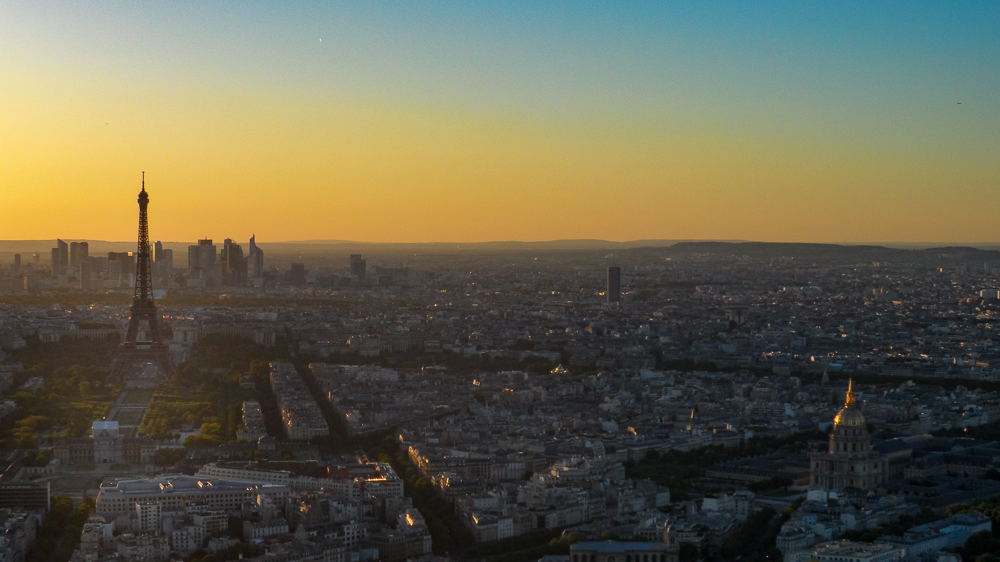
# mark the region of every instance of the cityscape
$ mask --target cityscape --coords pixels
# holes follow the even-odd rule
[[[143,184],[138,199],[138,250],[92,257],[87,242],[57,240],[47,262],[17,254],[3,266],[0,338],[6,461],[0,492],[8,512],[8,551],[28,561],[40,547],[31,539],[68,529],[57,548],[78,562],[246,557],[263,561],[326,560],[562,559],[721,560],[761,557],[790,560],[942,559],[991,533],[1000,487],[1000,355],[994,336],[1000,312],[1000,249],[894,249],[889,247],[700,242],[619,249],[504,249],[467,253],[342,255],[334,265],[271,265],[252,236],[246,248],[227,238],[220,253],[209,238],[188,246],[186,264],[149,236],[151,197]],[[57,531],[44,526],[59,507],[79,504],[85,517]]]
[[[1,92],[0,193],[0,562],[1000,562],[1000,178],[1000,5],[967,2],[845,3],[492,2],[451,4],[382,2],[49,4],[15,1],[0,7]]]

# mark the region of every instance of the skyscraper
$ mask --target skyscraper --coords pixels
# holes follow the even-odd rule
[[[69,266],[69,245],[60,239],[56,239],[56,248],[52,248],[52,274],[57,275],[63,273],[65,269]]]
[[[606,294],[607,302],[619,302],[621,298],[621,270],[619,266],[610,266],[607,271],[607,285]]]
[[[120,285],[123,271],[122,263],[117,260],[108,260],[108,274],[107,279],[111,286],[116,287]]]
[[[173,270],[173,249],[163,249],[158,262],[157,262],[160,275],[166,277],[172,276]]]
[[[200,270],[201,265],[200,256],[200,247],[197,245],[190,245],[188,248],[188,271],[193,271]]]
[[[223,269],[224,284],[229,285],[237,286],[246,284],[247,270],[247,261],[243,255],[242,247],[232,240],[227,238],[224,242],[221,258]]]
[[[21,263],[21,256],[19,253],[15,253],[17,254],[14,254],[14,266],[15,272],[19,272],[20,271]]]
[[[91,284],[91,260],[85,260],[80,263],[80,273],[79,273],[80,289],[86,290],[90,288]]]
[[[135,257],[131,252],[108,252],[109,272],[110,272],[111,263],[116,262],[120,262],[121,264],[119,273],[122,275],[134,274],[136,270]]]
[[[351,275],[360,280],[364,280],[366,276],[366,260],[359,254],[352,254],[350,257],[350,261]]]
[[[89,257],[89,242],[71,242],[69,248],[69,266],[76,268],[80,267],[82,261]]]
[[[199,251],[198,249],[199,266],[201,269],[209,272],[213,272],[217,259],[217,250],[211,239],[200,239],[198,242]]]
[[[256,280],[253,285],[262,285],[264,274],[264,252],[255,244],[255,235],[252,235],[249,241],[249,252],[247,257],[248,267],[248,273],[251,279]]]
[[[156,241],[153,248],[152,259],[153,257],[152,270],[154,277],[163,277],[169,275],[170,271],[165,265],[164,260],[164,249],[161,241]]]

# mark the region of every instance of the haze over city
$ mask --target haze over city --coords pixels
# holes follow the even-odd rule
[[[0,5],[0,524],[1,562],[1000,562],[1000,225],[1000,4],[993,2],[302,2],[8,3]]]
[[[0,226],[0,239],[132,239],[132,224],[104,218],[127,215],[143,169],[156,196],[152,210],[158,239],[192,241],[206,234],[206,225],[243,240],[253,233],[269,241],[329,239],[377,242],[463,242],[571,239],[728,239],[822,242],[988,243],[1000,240],[993,209],[1000,203],[1000,106],[1000,8],[990,2],[782,3],[739,3],[346,3],[298,2],[286,5],[210,3],[5,4],[0,18],[1,88],[0,203],[9,213]]]

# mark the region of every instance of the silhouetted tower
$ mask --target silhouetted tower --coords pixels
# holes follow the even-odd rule
[[[160,365],[168,377],[174,375],[174,367],[169,357],[168,347],[162,338],[161,319],[158,314],[153,300],[147,210],[149,198],[144,188],[144,172],[143,185],[138,197],[139,215],[138,250],[136,257],[136,272],[134,298],[127,333],[112,367],[111,375],[113,380],[121,380],[131,372],[134,366],[144,363],[155,363]],[[139,341],[140,329],[143,324],[147,325],[146,340]]]
[[[359,280],[365,280],[366,276],[366,260],[362,258],[362,255],[358,254],[352,254],[350,257],[350,266],[351,274]]]
[[[607,302],[619,302],[621,299],[621,270],[619,266],[610,266],[607,271],[607,285],[606,294]]]
[[[89,242],[72,242],[69,246],[69,265],[75,268],[79,268],[83,260],[89,257]]]

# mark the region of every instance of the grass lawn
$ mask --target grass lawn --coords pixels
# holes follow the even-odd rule
[[[120,425],[127,426],[134,426],[138,424],[142,418],[142,412],[128,411],[119,411],[116,415],[114,421],[118,421]]]
[[[124,399],[124,404],[145,404],[150,402],[153,397],[153,390],[145,389],[135,389],[133,390],[129,390]]]

